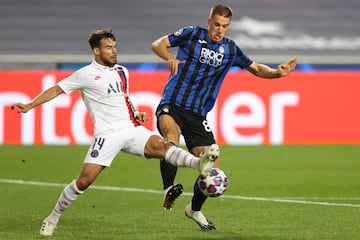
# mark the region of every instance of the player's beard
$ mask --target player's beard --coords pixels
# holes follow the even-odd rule
[[[102,56],[100,56],[100,57],[102,61],[105,66],[112,67],[116,64],[117,60],[116,56],[114,56],[116,57],[112,56],[108,58],[106,58]]]

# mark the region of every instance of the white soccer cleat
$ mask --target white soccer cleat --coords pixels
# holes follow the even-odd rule
[[[48,220],[50,219],[46,218],[43,221],[43,223],[40,230],[40,234],[44,236],[52,236],[54,231],[55,231],[57,224],[50,221]]]
[[[216,144],[212,144],[206,153],[204,153],[200,154],[200,171],[202,175],[209,175],[210,170],[213,166],[214,165],[214,161],[218,158],[219,154],[219,146]]]
[[[209,231],[210,230],[216,230],[216,229],[215,225],[204,216],[201,211],[193,211],[191,208],[191,203],[190,203],[186,206],[185,211],[185,215],[199,225],[199,227],[203,230]]]

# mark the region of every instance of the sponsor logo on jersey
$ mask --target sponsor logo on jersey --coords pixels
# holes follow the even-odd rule
[[[221,52],[217,52],[211,49],[206,48],[202,48],[201,51],[200,55],[199,60],[200,63],[204,63],[209,65],[213,67],[217,67],[221,65],[224,57],[223,51],[224,53],[224,48],[223,46],[219,48],[219,51],[222,51],[222,54]]]

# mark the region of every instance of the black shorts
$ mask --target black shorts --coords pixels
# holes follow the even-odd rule
[[[164,114],[168,114],[173,118],[180,128],[185,141],[186,145],[189,150],[197,146],[208,146],[215,143],[214,135],[205,117],[195,113],[191,111],[185,110],[179,107],[172,105],[166,104],[162,104],[164,105],[159,105],[156,111],[157,121],[157,127],[160,133],[161,133],[159,126],[159,119],[160,115]]]

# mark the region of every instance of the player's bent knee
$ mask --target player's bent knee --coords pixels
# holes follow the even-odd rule
[[[146,152],[147,157],[164,157],[167,150],[168,149],[171,147],[171,144],[167,143],[160,137],[156,135],[152,135],[150,139],[147,144],[145,154]]]
[[[169,149],[172,146],[170,145],[172,144],[168,143],[161,138],[158,138],[157,141],[154,142],[154,149],[156,149],[158,151],[162,152],[166,152],[168,148]]]
[[[76,181],[77,185],[76,183],[78,189],[81,191],[83,191],[89,187],[92,183],[92,181],[88,178],[80,178]]]

